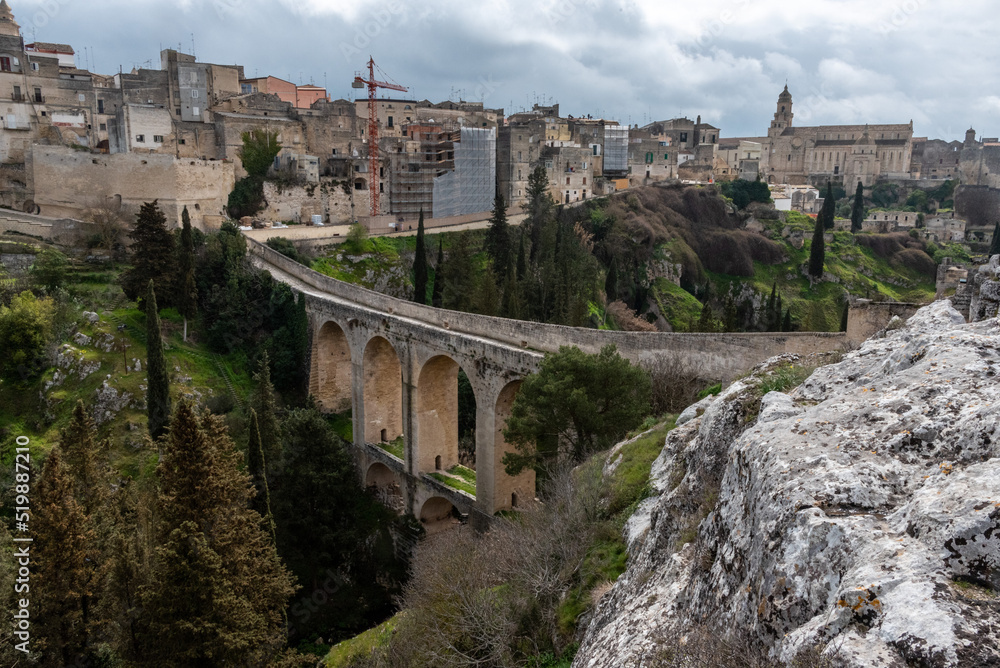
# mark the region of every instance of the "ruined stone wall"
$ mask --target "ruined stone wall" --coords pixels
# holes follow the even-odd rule
[[[8,232],[15,232],[60,245],[69,246],[79,244],[88,236],[96,232],[96,226],[83,221],[65,218],[52,218],[7,210],[0,210],[0,234]]]
[[[851,345],[860,345],[872,335],[886,327],[893,317],[898,317],[905,321],[922,306],[918,304],[902,303],[872,302],[868,300],[859,299],[850,304],[848,317],[847,340]]]
[[[353,192],[342,187],[339,180],[322,178],[318,185],[299,185],[279,187],[275,182],[269,181],[264,182],[264,193],[268,206],[260,215],[267,220],[278,221],[291,221],[303,223],[310,221],[312,215],[322,215],[322,223],[336,225],[349,224],[352,219],[352,210],[351,203]]]

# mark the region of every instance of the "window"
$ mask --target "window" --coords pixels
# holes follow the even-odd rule
[[[711,135],[711,143],[715,143],[716,141],[716,135],[712,134],[714,135]]]
[[[101,132],[107,131],[107,127],[106,123],[103,123],[99,124],[99,131],[103,131]]]
[[[332,155],[337,155],[337,150],[338,149],[334,148],[332,150]]]
[[[199,91],[196,89],[192,89],[190,95],[192,99],[198,99],[199,97]]]
[[[664,155],[664,159],[665,161],[669,160],[669,156],[666,152]]]
[[[388,122],[387,124],[389,128],[395,127],[394,126],[394,120],[393,116],[388,116]]]
[[[144,135],[140,134],[136,136],[136,142],[139,143],[144,143],[145,139]]]
[[[19,101],[22,99],[21,94],[21,90],[20,86],[13,86],[13,90],[12,101]]]
[[[35,86],[34,91],[34,98],[36,102],[40,103],[44,101],[42,94],[41,88]]]
[[[0,57],[0,71],[8,72],[12,71],[10,57]]]
[[[688,138],[688,136],[686,132],[681,132],[680,135],[679,141],[682,142],[686,142]]]
[[[200,114],[200,108],[196,106],[195,106],[193,107],[192,108],[192,115],[197,116],[201,115]]]
[[[176,142],[180,145],[184,145],[186,144],[186,140],[184,139],[178,139],[178,142]]]
[[[39,69],[39,64],[34,62],[32,62],[31,65],[31,69],[34,71],[38,71]]]
[[[570,177],[567,177],[566,180],[566,185],[570,185]]]
[[[587,177],[583,177],[582,181],[582,185],[586,185],[587,183]]]
[[[7,129],[17,129],[18,126],[17,123],[16,115],[12,114],[8,114],[6,117]]]
[[[98,113],[104,114],[104,100],[102,99],[98,99],[97,104],[98,102]]]
[[[164,139],[165,138],[161,135],[154,135],[152,140],[156,143],[163,143]]]

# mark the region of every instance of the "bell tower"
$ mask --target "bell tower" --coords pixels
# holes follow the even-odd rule
[[[768,133],[769,136],[774,137],[780,135],[786,129],[792,126],[793,117],[792,106],[793,104],[791,95],[786,84],[781,94],[779,95],[775,114]]]
[[[19,26],[15,20],[12,12],[6,0],[0,0],[0,35],[20,37]]]

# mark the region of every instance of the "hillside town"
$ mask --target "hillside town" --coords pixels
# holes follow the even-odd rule
[[[393,97],[359,96],[354,100],[331,99],[324,87],[290,82],[275,76],[247,77],[244,66],[207,63],[173,49],[163,49],[158,69],[139,68],[107,75],[81,69],[72,45],[26,41],[6,0],[0,6],[0,94],[7,98],[0,135],[0,207],[51,218],[85,219],[87,212],[108,202],[132,208],[155,199],[176,227],[186,206],[196,227],[216,230],[227,217],[226,203],[236,181],[246,175],[239,158],[243,133],[259,129],[274,134],[281,147],[264,190],[267,206],[258,223],[289,222],[339,227],[359,222],[375,234],[412,229],[421,210],[430,228],[486,219],[497,191],[516,212],[527,200],[528,177],[538,165],[545,168],[553,201],[568,205],[634,187],[666,182],[709,183],[737,179],[766,180],[777,208],[818,213],[828,182],[852,191],[859,180],[866,187],[888,182],[907,188],[955,180],[968,187],[1000,187],[1000,141],[969,130],[963,140],[916,138],[911,121],[892,125],[795,126],[793,96],[787,85],[778,95],[774,117],[763,136],[732,138],[700,116],[628,126],[605,118],[562,116],[558,104],[534,105],[530,111],[511,113],[462,100],[435,103],[399,95],[407,88],[389,84]],[[919,228],[928,240],[991,240],[992,221],[976,230],[952,210],[927,215],[871,211],[864,229],[882,232]],[[372,129],[378,134],[376,151],[372,151]]]

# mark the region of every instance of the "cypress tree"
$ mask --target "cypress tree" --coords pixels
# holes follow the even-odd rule
[[[810,249],[810,254],[808,270],[809,275],[817,279],[822,278],[825,259],[825,247],[823,214],[821,213],[816,219],[812,241]]]
[[[834,228],[836,203],[833,196],[832,183],[828,181],[827,192],[821,212],[824,229],[831,230]]]
[[[179,262],[179,289],[176,301],[178,310],[184,319],[183,340],[187,342],[188,319],[194,317],[197,311],[197,301],[198,297],[195,276],[194,249],[193,236],[189,213],[185,205],[182,214],[182,226]]]
[[[519,234],[519,244],[516,271],[516,277],[518,281],[523,281],[526,270],[525,241],[525,235],[523,229]]]
[[[266,350],[261,356],[258,362],[258,369],[253,375],[255,385],[250,398],[250,408],[256,415],[264,458],[264,462],[276,463],[281,454],[280,429],[277,414],[274,388],[270,379],[270,361]]]
[[[701,312],[697,325],[697,331],[702,332],[711,332],[715,330],[713,313],[709,304],[705,303]]]
[[[772,331],[776,332],[781,331],[781,325],[783,310],[782,303],[782,299],[780,293],[777,296],[775,309],[774,316],[774,325]]]
[[[861,232],[865,213],[864,210],[864,199],[862,182],[858,181],[854,200],[851,213],[851,232],[855,234]]]
[[[526,222],[529,230],[531,246],[529,255],[529,259],[532,265],[536,265],[540,260],[541,240],[543,227],[548,220],[552,209],[553,203],[548,191],[548,177],[544,166],[540,165],[529,175],[527,193],[528,198],[527,207],[528,218]]]
[[[790,309],[786,309],[782,323],[781,332],[791,332],[792,330],[791,318],[790,313]]]
[[[1000,220],[995,225],[989,253],[989,257],[1000,254]]]
[[[444,280],[444,269],[443,240],[439,234],[439,246],[435,270],[434,281],[432,291],[432,306],[440,308],[442,300],[442,292]]]
[[[612,257],[612,258],[605,282],[605,291],[607,300],[609,303],[618,299],[619,292],[617,264],[616,258]]]
[[[32,638],[51,665],[69,666],[81,661],[89,665],[88,642],[92,624],[88,618],[87,601],[92,596],[93,566],[89,561],[92,552],[94,533],[91,523],[73,494],[73,481],[65,464],[60,446],[56,446],[50,451],[35,489],[32,507],[33,532],[31,589],[33,610]]]
[[[413,266],[414,276],[414,296],[413,301],[419,304],[426,304],[426,296],[428,275],[427,270],[427,263],[424,233],[424,215],[421,207],[418,222],[418,229],[416,237],[416,245],[414,262]]]
[[[246,454],[247,469],[256,492],[256,494],[251,503],[251,507],[259,513],[264,519],[265,525],[269,530],[273,540],[275,530],[270,505],[270,498],[266,475],[266,465],[264,452],[262,446],[256,411],[250,409],[249,438]]]
[[[485,249],[492,262],[492,268],[495,280],[498,285],[505,280],[508,266],[511,261],[510,234],[507,219],[507,208],[503,195],[497,191],[495,196],[491,218],[485,241]]]
[[[145,302],[146,316],[147,359],[147,404],[148,426],[150,434],[154,439],[159,438],[165,431],[170,418],[169,380],[164,356],[159,317],[153,281],[149,280]]]
[[[523,311],[521,295],[521,288],[516,277],[516,272],[513,266],[508,270],[506,279],[503,288],[502,302],[500,316],[513,319],[521,319]]]
[[[149,619],[147,640],[157,642],[157,665],[166,668],[218,665],[266,665],[285,643],[284,608],[294,590],[293,579],[282,564],[260,515],[248,507],[254,490],[248,476],[238,470],[239,455],[221,419],[207,414],[199,421],[189,401],[180,402],[157,469],[159,481],[155,534],[156,545],[151,583],[142,589],[142,601]]]
[[[776,282],[772,282],[772,290],[767,302],[765,314],[765,319],[767,331],[774,331],[776,318],[775,316],[776,296]]]
[[[171,287],[175,274],[175,262],[174,237],[167,229],[165,216],[158,206],[157,201],[142,204],[135,227],[129,234],[132,241],[130,251],[131,268],[125,271],[121,277],[122,288],[129,299],[141,300],[145,287],[150,280],[154,280],[161,290],[161,298],[168,300],[173,294]]]
[[[849,313],[849,302],[844,304],[841,316],[840,329],[841,332],[846,332],[848,327]]]

